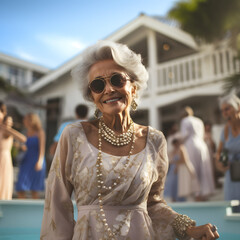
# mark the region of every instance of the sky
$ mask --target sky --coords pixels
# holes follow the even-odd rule
[[[15,57],[53,69],[63,64],[79,53],[88,46],[100,40],[105,38],[133,20],[141,13],[151,16],[159,15],[160,16],[165,16],[169,10],[173,7],[177,0],[0,0],[0,52]]]

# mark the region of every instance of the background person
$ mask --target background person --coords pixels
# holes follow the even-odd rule
[[[172,202],[179,201],[185,201],[195,196],[195,193],[199,192],[199,185],[194,167],[190,161],[186,150],[184,146],[181,142],[181,137],[177,136],[172,140],[173,151],[172,149],[172,161],[170,164],[166,181],[164,195],[167,197],[171,197]]]
[[[181,136],[179,129],[179,127],[177,123],[175,121],[170,127],[167,133],[167,138],[166,136],[167,144],[167,149],[168,157],[171,163],[172,154],[173,156],[173,151],[174,147],[172,143],[173,139],[178,138]]]
[[[195,169],[194,168],[190,160],[189,159],[187,151],[185,147],[182,143],[182,141],[180,137],[178,138],[173,139],[172,143],[174,147],[174,155],[180,159],[177,163],[177,169],[176,169],[178,177],[178,183],[177,181],[178,187],[178,198],[188,200],[192,199],[199,191],[200,188]]]
[[[199,118],[195,117],[192,109],[188,106],[183,109],[182,118],[180,125],[181,134],[183,141],[184,145],[186,148],[189,158],[193,165],[197,175],[198,181],[200,185],[200,190],[196,197],[196,201],[202,201],[207,200],[208,196],[214,192],[214,185],[212,165],[208,148],[204,140],[204,126],[203,121]]]
[[[225,173],[224,184],[224,200],[240,200],[240,181],[232,181],[231,179],[229,167],[231,163],[235,160],[240,160],[240,100],[235,94],[230,94],[220,99],[220,108],[224,119],[227,121],[221,134],[221,137],[216,156],[216,164],[219,170]],[[220,156],[223,149],[227,150],[228,162],[224,163],[220,161]]]
[[[29,113],[24,117],[23,121],[24,125],[27,130],[26,152],[21,162],[19,171],[18,178],[16,185],[16,190],[19,198],[26,198],[26,191],[31,191],[31,196],[34,200],[39,198],[39,192],[44,190],[45,170],[45,156],[44,158],[45,150],[45,134],[43,129],[41,123],[40,119],[38,115],[33,113]]]
[[[51,156],[53,157],[55,153],[57,145],[60,139],[60,137],[65,127],[69,124],[73,123],[75,121],[68,121],[63,123],[62,123],[59,128],[57,134],[55,135],[53,144],[50,146],[50,150],[49,151]],[[75,115],[76,121],[86,121],[88,116],[88,108],[87,106],[83,104],[80,104],[75,107]]]
[[[82,83],[82,89],[84,97],[96,104],[96,109],[102,113],[102,117],[96,120],[71,124],[64,129],[57,148],[48,179],[43,220],[41,234],[41,239],[56,239],[59,235],[63,239],[79,239],[83,240],[98,239],[137,239],[141,240],[154,239],[175,239],[175,234],[200,238],[206,236],[210,239],[215,239],[219,237],[218,233],[213,229],[211,224],[195,227],[192,220],[173,211],[162,199],[165,179],[168,165],[166,141],[162,133],[153,128],[139,125],[133,122],[130,115],[130,109],[135,110],[140,91],[145,88],[148,78],[148,74],[141,61],[141,57],[133,52],[125,45],[107,41],[102,41],[86,50],[80,63],[73,72],[74,78]],[[70,197],[74,188],[78,212],[78,217],[76,225],[73,218],[73,205]]]
[[[26,141],[26,137],[17,131],[13,129],[12,128],[13,122],[11,117],[7,117],[7,108],[5,104],[1,102],[0,103],[0,200],[12,200],[13,188],[14,177],[13,172],[13,166],[11,152],[14,137],[17,141],[24,142]]]

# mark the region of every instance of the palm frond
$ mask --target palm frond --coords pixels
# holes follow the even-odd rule
[[[231,92],[232,90],[236,90],[236,92],[240,92],[240,73],[238,73],[224,80],[223,88],[225,93],[227,94]]]

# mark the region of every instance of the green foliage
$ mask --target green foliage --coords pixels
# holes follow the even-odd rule
[[[174,7],[169,11],[168,16],[178,21],[182,29],[194,36],[196,40],[202,40],[206,42],[215,44],[225,39],[229,39],[229,45],[237,51],[239,60],[240,60],[240,0],[183,0],[176,3]],[[237,92],[240,92],[240,74],[238,72],[232,76],[224,80],[224,89],[226,93],[230,92],[233,89],[237,90]]]
[[[235,35],[239,33],[240,27],[240,0],[188,0],[186,1],[181,1],[177,2],[175,6],[169,11],[168,16],[176,20],[180,23],[182,29],[188,32],[198,39],[202,39],[208,42],[213,42],[221,40],[226,37],[227,34],[231,34]]]
[[[228,78],[224,79],[224,81],[223,88],[226,94],[230,93],[233,89],[238,93],[240,93],[240,72],[236,73]],[[235,60],[236,62],[237,60],[240,64],[240,55],[238,55]]]
[[[240,92],[240,73],[239,73],[237,74],[236,74],[232,76],[231,77],[224,80],[224,85],[223,87],[225,91],[225,93],[230,93],[232,89],[234,89],[238,92]]]

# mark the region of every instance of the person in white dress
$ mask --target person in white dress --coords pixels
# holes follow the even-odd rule
[[[204,140],[204,126],[203,121],[199,118],[195,117],[192,108],[186,106],[183,111],[183,119],[181,120],[180,127],[181,135],[189,157],[195,169],[200,186],[200,190],[196,195],[196,200],[198,201],[207,200],[208,196],[212,194],[215,188],[214,184],[212,166],[209,151],[207,146]]]

